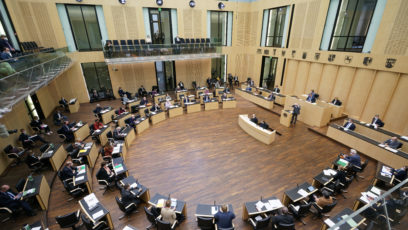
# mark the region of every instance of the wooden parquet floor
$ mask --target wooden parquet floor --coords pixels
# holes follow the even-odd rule
[[[232,204],[237,218],[233,221],[237,229],[252,229],[249,224],[241,220],[243,202],[257,200],[261,196],[265,197],[272,196],[282,198],[284,191],[306,181],[311,183],[314,176],[331,163],[338,153],[349,151],[346,147],[308,130],[307,126],[300,122],[293,128],[287,128],[279,124],[279,116],[253,104],[238,96],[237,108],[198,112],[169,119],[153,126],[137,137],[129,149],[125,163],[129,170],[129,174],[139,179],[139,182],[148,187],[152,196],[156,193],[169,194],[173,197],[187,202],[187,219],[177,229],[197,229],[194,214],[198,203],[211,204],[215,201],[219,204],[226,203]],[[127,223],[144,230],[149,224],[141,206],[138,212],[119,221],[118,217],[122,215],[114,200],[115,196],[120,196],[119,191],[109,192],[103,194],[94,178],[93,189],[100,201],[110,211],[116,229],[122,229]],[[266,145],[256,140],[244,132],[238,125],[238,114],[257,114],[258,119],[264,120],[273,128],[278,130],[283,136],[277,136],[275,142],[270,145]],[[59,229],[54,217],[80,209],[77,201],[66,201],[70,197],[62,191],[63,187],[59,179],[55,179],[50,196],[49,211],[41,215],[47,216],[49,229]],[[375,162],[370,161],[363,175],[366,179],[352,183],[346,195],[348,199],[338,198],[338,204],[331,213],[335,214],[346,207],[351,207],[358,196],[370,184],[375,172]],[[70,120],[78,120],[93,122],[92,111],[96,104],[82,104],[79,112],[75,114],[68,114]],[[323,220],[313,220],[310,215],[305,219],[307,226],[297,222],[296,229],[320,229]],[[31,222],[32,219],[19,218],[12,224],[8,223],[5,225],[15,227],[19,224]],[[110,105],[116,108],[121,104],[117,100],[102,102],[102,106]],[[7,178],[14,172],[14,168],[0,180],[4,183],[12,180]],[[93,179],[99,167],[100,157],[93,172]],[[276,106],[275,111],[279,112],[283,107]],[[54,136],[47,139],[58,141]]]

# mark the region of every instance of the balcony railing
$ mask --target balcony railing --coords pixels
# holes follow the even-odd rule
[[[138,62],[164,61],[177,60],[186,60],[221,57],[221,43],[207,42],[202,43],[194,43],[172,44],[156,44],[120,45],[116,44],[104,45],[104,51],[105,61],[109,64],[116,64]]]
[[[6,60],[0,62],[0,116],[5,113],[10,111],[12,106],[20,101],[43,86],[47,84],[70,66],[72,62],[70,58],[65,55],[64,49],[63,49],[47,53],[37,53],[25,56],[22,56]]]

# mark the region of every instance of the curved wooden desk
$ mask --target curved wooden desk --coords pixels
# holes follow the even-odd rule
[[[251,92],[248,92],[237,88],[235,91],[236,94],[241,96],[250,101],[260,106],[269,110],[272,110],[274,105],[274,102],[266,99],[263,96],[255,95]]]
[[[241,128],[247,133],[256,139],[266,144],[271,144],[275,139],[276,130],[272,131],[266,130],[257,125],[250,121],[247,114],[239,115],[238,122]]]

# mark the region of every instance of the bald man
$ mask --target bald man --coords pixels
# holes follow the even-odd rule
[[[2,185],[0,191],[0,206],[9,208],[10,209],[14,212],[18,210],[21,207],[26,212],[27,216],[35,216],[36,214],[32,209],[28,203],[20,199],[22,195],[22,193],[21,192],[17,194],[15,193],[11,190],[9,185]]]

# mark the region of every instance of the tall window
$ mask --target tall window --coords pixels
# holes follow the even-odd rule
[[[210,11],[210,37],[212,42],[219,43],[222,45],[227,46],[230,39],[231,33],[230,34],[231,28],[228,27],[233,23],[232,22],[228,21],[232,19],[232,12]]]
[[[152,36],[151,39],[153,44],[171,44],[173,40],[172,32],[171,27],[172,22],[171,21],[171,10],[169,9],[163,9],[149,8],[150,27]]]
[[[96,90],[99,95],[100,100],[101,99],[108,98],[112,93],[112,87],[109,72],[108,67],[105,62],[99,62],[95,63],[91,62],[93,63],[84,63],[80,64],[82,65],[83,72],[88,90],[90,94],[95,90]]]
[[[285,22],[286,20],[287,6],[283,7],[282,7],[265,10],[264,17],[267,17],[266,38],[264,41],[264,44],[260,44],[263,46],[272,47],[282,47],[282,43],[284,34]],[[265,23],[265,18],[264,21]]]
[[[66,9],[69,19],[71,28],[75,42],[77,50],[82,51],[89,51],[102,50],[102,38],[97,17],[95,6],[85,5],[66,5]]]
[[[363,48],[369,28],[372,17],[376,6],[377,0],[342,0],[338,9],[337,16],[335,24],[335,28],[332,35],[330,45],[330,50],[341,51],[361,52]]]

